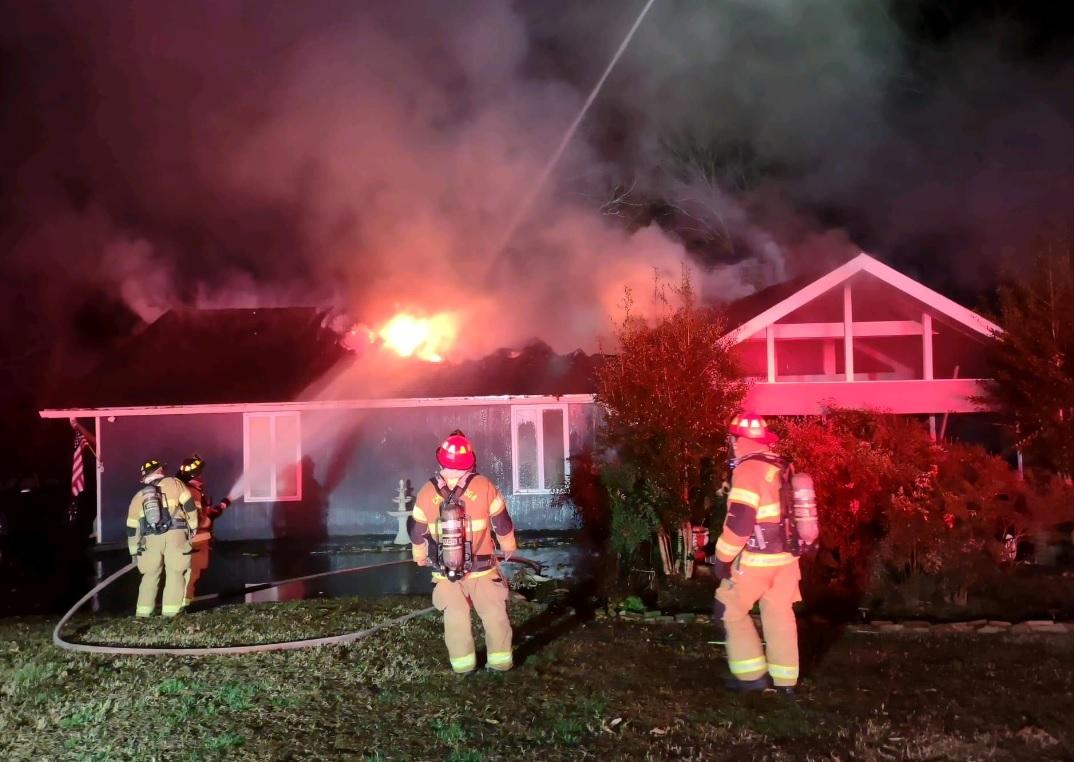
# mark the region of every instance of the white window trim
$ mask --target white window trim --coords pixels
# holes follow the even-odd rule
[[[244,475],[243,484],[244,502],[251,503],[282,502],[298,502],[302,500],[303,486],[302,461],[302,441],[301,414],[297,411],[244,413],[243,453]],[[273,464],[270,474],[271,482],[270,496],[264,497],[250,495],[250,483],[244,476],[250,472],[250,421],[256,418],[270,418],[270,447],[274,457],[276,456],[276,420],[285,417],[294,417],[296,426],[296,450],[295,455],[297,491],[296,496],[277,497],[278,487],[277,482],[278,464]]]
[[[518,429],[520,413],[533,411],[537,413],[535,421],[537,440],[537,455],[538,483],[544,486],[545,482],[543,415],[543,411],[552,410],[562,411],[563,420],[564,479],[570,479],[570,422],[567,404],[539,404],[537,405],[512,405],[511,410],[512,477],[512,489],[514,495],[549,495],[554,491],[548,488],[532,489],[520,489],[519,484],[519,452]]]

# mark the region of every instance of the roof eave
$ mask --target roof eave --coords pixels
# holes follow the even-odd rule
[[[497,395],[440,397],[294,401],[290,402],[141,406],[102,408],[85,408],[41,409],[38,416],[45,419],[59,419],[87,417],[118,417],[299,411],[306,410],[374,409],[468,406],[495,404],[585,404],[594,402],[594,394],[565,394],[561,395]]]

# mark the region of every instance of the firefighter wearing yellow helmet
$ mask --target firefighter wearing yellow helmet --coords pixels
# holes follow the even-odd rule
[[[142,487],[130,501],[126,525],[129,551],[142,576],[137,599],[136,617],[148,617],[154,613],[161,574],[165,576],[161,613],[166,617],[173,617],[182,610],[186,582],[185,576],[190,564],[190,540],[192,527],[196,525],[196,509],[190,492],[181,480],[164,476],[164,465],[158,460],[148,460],[141,466]]]
[[[494,484],[475,470],[476,461],[472,444],[461,432],[455,431],[435,451],[440,470],[417,494],[408,527],[415,563],[432,566],[435,585],[432,599],[434,606],[444,614],[444,636],[452,669],[457,675],[472,672],[476,666],[476,655],[471,626],[471,605],[477,612],[484,627],[488,669],[506,671],[513,667],[512,631],[507,612],[508,588],[501,576],[495,554],[495,542],[508,558],[517,548],[513,524],[504,500]]]
[[[195,454],[183,460],[175,476],[185,484],[190,493],[197,512],[197,517],[190,527],[192,531],[190,565],[186,573],[186,585],[183,605],[188,607],[195,597],[196,587],[202,575],[208,569],[212,548],[212,533],[213,523],[231,504],[230,498],[225,498],[219,503],[214,504],[206,493],[203,479],[204,461],[199,455]]]
[[[729,431],[734,464],[725,523],[715,546],[716,574],[722,580],[716,592],[716,610],[722,609],[729,669],[732,677],[727,686],[736,693],[771,689],[792,695],[799,676],[799,657],[794,603],[801,600],[799,589],[800,574],[798,554],[816,539],[815,499],[809,504],[805,487],[812,494],[811,483],[805,475],[794,475],[789,463],[776,456],[770,449],[778,440],[761,417],[743,412],[732,421]],[[749,613],[758,601],[767,648],[763,647]],[[802,487],[803,510],[798,511],[797,498],[789,495],[793,479],[793,488]]]

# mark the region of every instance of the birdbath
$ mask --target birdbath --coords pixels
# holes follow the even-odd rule
[[[397,504],[399,510],[387,512],[389,515],[397,518],[398,522],[397,534],[394,540],[394,544],[398,544],[405,545],[411,542],[406,525],[406,519],[410,516],[410,512],[407,508],[410,499],[407,494],[405,480],[399,480],[398,495],[391,501]]]

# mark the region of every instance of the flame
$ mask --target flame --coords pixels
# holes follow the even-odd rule
[[[421,317],[405,312],[400,312],[387,321],[376,333],[383,345],[403,357],[412,357],[431,362],[443,362],[443,355],[453,347],[457,332],[456,320],[451,314],[443,313],[429,317]]]

